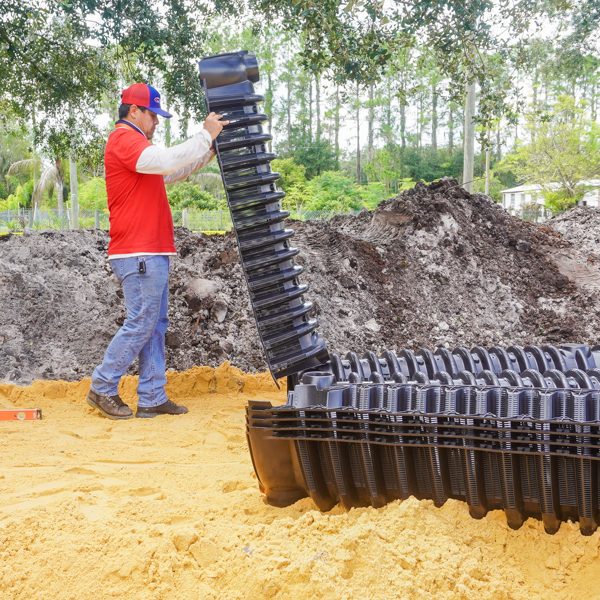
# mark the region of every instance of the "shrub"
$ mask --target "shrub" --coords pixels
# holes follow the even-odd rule
[[[218,210],[223,204],[214,196],[208,192],[203,190],[199,185],[189,182],[183,182],[171,187],[168,191],[168,197],[171,207],[177,210],[187,209],[204,210]]]
[[[80,208],[94,210],[107,208],[107,197],[105,180],[99,177],[95,177],[81,184],[78,191],[79,201]]]
[[[560,212],[568,210],[576,206],[578,201],[583,195],[575,196],[569,195],[563,190],[556,191],[543,191],[544,201],[544,207],[553,211],[554,212]]]
[[[309,210],[322,211],[338,211],[343,212],[352,209],[359,210],[363,205],[360,189],[355,182],[340,172],[336,171],[327,171],[309,181],[307,186],[309,198],[306,207]]]

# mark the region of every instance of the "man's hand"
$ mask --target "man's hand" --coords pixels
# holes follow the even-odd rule
[[[228,125],[229,121],[219,121],[222,119],[222,115],[219,115],[213,112],[211,112],[206,119],[204,123],[204,129],[208,131],[211,136],[213,140],[219,135],[222,130],[224,125]]]

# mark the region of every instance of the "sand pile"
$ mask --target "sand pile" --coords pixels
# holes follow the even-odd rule
[[[586,600],[598,597],[597,582],[600,577],[599,532],[588,538],[581,536],[576,525],[563,524],[557,536],[546,535],[540,522],[530,520],[517,532],[508,529],[503,512],[493,512],[480,522],[471,519],[465,504],[452,500],[439,510],[429,501],[410,500],[380,509],[355,509],[346,514],[339,507],[322,515],[307,498],[284,510],[265,505],[259,492],[244,438],[244,407],[250,397],[259,397],[280,404],[285,393],[276,390],[268,375],[246,375],[226,363],[215,371],[205,367],[169,376],[168,392],[174,400],[187,403],[191,410],[187,416],[116,422],[102,418],[82,401],[90,382],[37,382],[29,388],[0,385],[0,407],[37,407],[43,410],[42,422],[0,422],[0,600],[101,600],[113,598],[132,600],[244,600],[251,598],[354,600],[420,599],[427,600]],[[134,401],[135,377],[125,378],[121,391],[126,401]]]
[[[333,352],[357,351],[446,346],[556,344],[563,342],[596,342],[600,321],[600,260],[595,259],[595,240],[600,238],[600,214],[578,209],[554,221],[556,228],[536,225],[511,216],[483,195],[468,195],[453,179],[421,185],[354,217],[338,217],[329,222],[289,222],[297,233],[291,242],[301,250],[297,262],[306,268],[301,280],[311,285],[305,298],[314,302],[322,333]],[[125,317],[122,293],[106,262],[107,232],[96,231],[26,231],[24,236],[0,237],[0,381],[29,383],[35,379],[77,380],[89,375]],[[180,256],[173,261],[171,280],[170,328],[167,334],[167,366],[179,371],[198,365],[216,366],[227,360],[248,372],[266,368],[251,311],[233,234],[208,236],[176,228],[176,243]]]

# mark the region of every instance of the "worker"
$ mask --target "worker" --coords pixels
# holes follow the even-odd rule
[[[123,402],[118,393],[119,382],[134,360],[139,357],[138,399],[136,417],[151,418],[160,415],[180,415],[188,412],[187,408],[168,399],[165,390],[165,335],[169,320],[167,316],[170,260],[176,255],[172,217],[164,184],[182,180],[214,158],[213,141],[227,123],[220,114],[210,113],[204,123],[204,129],[186,142],[163,150],[151,144],[160,117],[171,118],[171,114],[161,108],[159,92],[150,85],[139,83],[124,89],[115,129],[109,136],[105,151],[105,174],[110,222],[108,257],[112,269],[123,289],[127,318],[107,349],[102,363],[94,370],[87,402],[109,419],[128,419],[133,417],[132,409]]]

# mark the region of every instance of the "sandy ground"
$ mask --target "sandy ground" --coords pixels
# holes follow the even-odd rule
[[[502,512],[492,513],[480,522],[470,518],[465,504],[453,500],[438,510],[429,501],[393,503],[382,509],[335,510],[321,515],[307,498],[284,510],[265,505],[257,486],[244,437],[244,404],[251,397],[283,402],[286,395],[274,387],[268,375],[248,376],[226,364],[215,371],[204,366],[181,374],[170,373],[168,391],[173,400],[185,402],[191,410],[187,416],[118,422],[106,420],[83,402],[89,383],[37,382],[26,388],[0,384],[0,407],[42,408],[44,417],[41,422],[0,422],[0,600],[211,599],[279,598],[284,599],[467,599],[580,600],[600,598],[599,533],[583,538],[576,525],[564,524],[556,536],[547,536],[540,523],[530,520],[517,532],[508,529]],[[136,378],[123,381],[122,397],[133,404]]]

